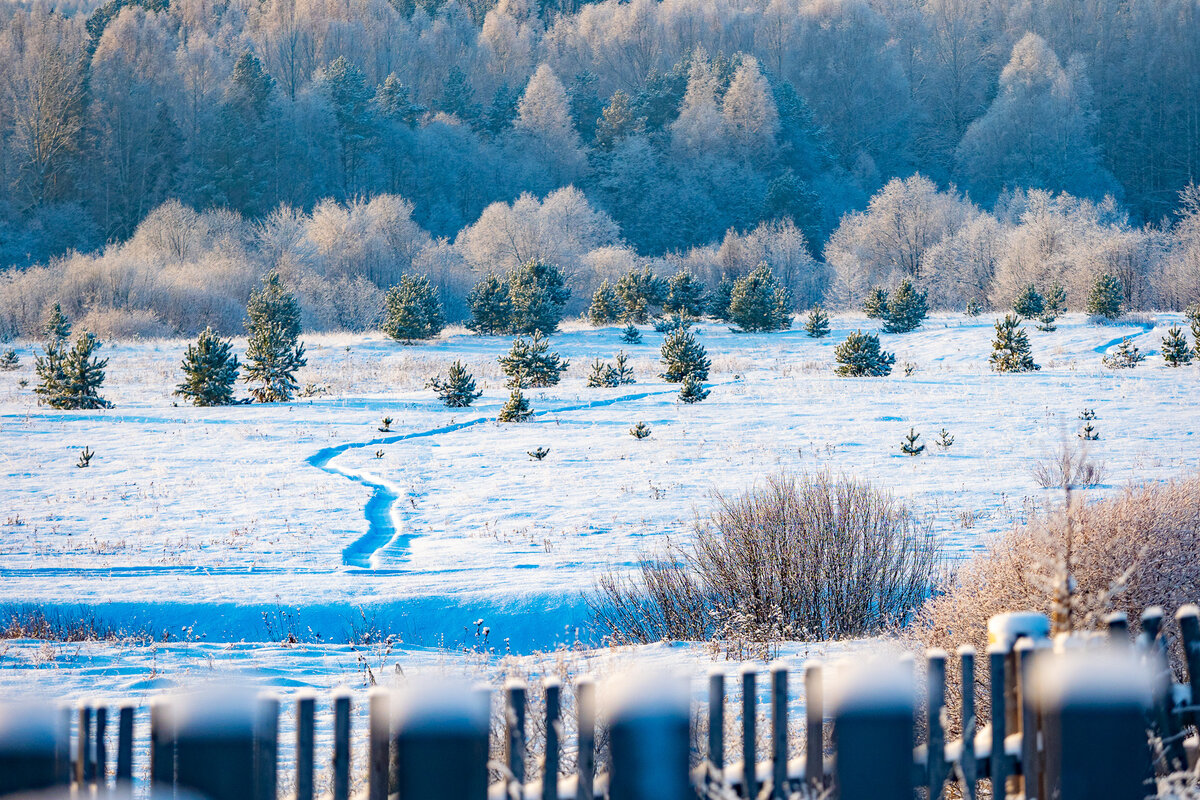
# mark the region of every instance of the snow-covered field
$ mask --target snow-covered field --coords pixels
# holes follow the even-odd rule
[[[551,342],[572,364],[560,387],[526,392],[539,416],[524,425],[493,421],[507,394],[496,360],[512,340],[451,331],[429,345],[403,346],[378,335],[306,336],[310,363],[300,378],[314,393],[289,404],[202,409],[173,404],[183,340],[112,344],[105,395],[117,405],[106,412],[60,412],[36,406],[31,343],[20,343],[21,369],[0,376],[0,608],[31,603],[73,615],[81,610],[128,629],[187,642],[174,646],[0,644],[0,690],[34,682],[56,691],[141,690],[168,673],[283,669],[280,679],[319,686],[362,675],[363,649],[343,644],[371,630],[395,633],[405,642],[386,663],[423,667],[466,662],[462,649],[527,652],[590,640],[583,597],[601,571],[626,568],[669,536],[684,537],[716,492],[736,493],[779,469],[841,471],[891,489],[945,537],[949,554],[959,558],[1053,497],[1032,478],[1031,466],[1076,434],[1082,408],[1095,408],[1100,439],[1090,449],[1106,470],[1105,495],[1134,480],[1163,480],[1200,466],[1195,399],[1200,367],[1167,368],[1156,352],[1172,314],[1148,324],[1092,325],[1072,314],[1051,333],[1028,330],[1040,373],[998,376],[988,368],[993,316],[934,315],[918,333],[880,337],[898,361],[892,377],[850,380],[833,375],[833,348],[851,329],[877,327],[859,315],[834,317],[831,337],[813,341],[801,330],[751,336],[709,323],[696,328],[713,361],[710,399],[691,407],[676,402],[676,388],[657,379],[660,335],[645,327],[643,345],[622,345],[618,329],[567,324]],[[485,396],[471,409],[445,409],[423,383],[458,357],[474,372]],[[590,361],[629,352],[638,383],[616,389],[585,388]],[[1101,366],[1101,353],[1126,334],[1150,357],[1136,369],[1116,372]],[[930,446],[918,459],[902,456],[898,444],[912,426]],[[652,437],[638,442],[627,431],[640,420],[652,427]],[[301,649],[220,642],[280,642],[293,634]],[[945,453],[932,444],[943,426],[956,438]],[[89,469],[74,466],[84,445],[96,452]],[[526,454],[539,445],[551,451],[542,462]],[[393,417],[391,433],[376,430],[384,416]]]

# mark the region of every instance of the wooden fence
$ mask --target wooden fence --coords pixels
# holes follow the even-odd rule
[[[514,682],[503,689],[502,763],[489,762],[491,691],[425,690],[394,706],[390,692],[374,689],[368,696],[365,775],[352,782],[352,694],[336,692],[331,699],[332,754],[325,768],[330,800],[349,800],[354,785],[367,800],[597,800],[779,800],[800,797],[840,797],[844,800],[941,799],[953,785],[955,795],[971,800],[1000,786],[1008,796],[1070,800],[1142,798],[1154,794],[1154,776],[1195,768],[1198,713],[1192,683],[1200,673],[1200,610],[1189,604],[1177,613],[1188,681],[1176,683],[1168,666],[1163,611],[1153,608],[1141,615],[1141,634],[1133,641],[1123,614],[1108,618],[1106,633],[1047,640],[1048,624],[1042,615],[1012,614],[992,619],[993,640],[981,664],[972,648],[959,648],[958,718],[966,735],[949,742],[946,735],[948,653],[927,653],[922,690],[916,691],[912,659],[832,672],[812,661],[796,677],[782,666],[739,671],[737,692],[730,697],[723,672],[709,675],[706,725],[692,725],[687,693],[661,685],[631,689],[606,707],[607,743],[603,768],[597,769],[596,685],[584,677],[572,686],[576,714],[571,742],[564,742],[563,687],[553,679],[544,684],[544,749],[537,760],[528,759],[527,688]],[[235,701],[194,695],[151,702],[149,741],[134,743],[134,706],[0,707],[0,795],[55,788],[131,794],[135,746],[147,747],[150,787],[182,797],[191,792],[217,800],[278,800],[280,700],[269,695]],[[315,800],[315,695],[296,697],[295,776],[288,800]],[[789,680],[797,677],[805,691],[802,753],[789,751]],[[768,681],[769,753],[759,759],[759,680]],[[985,666],[991,724],[976,726],[976,684]],[[736,753],[726,751],[726,714],[735,703],[741,704]],[[574,775],[559,774],[566,746],[575,754]],[[827,693],[826,677],[840,685]]]

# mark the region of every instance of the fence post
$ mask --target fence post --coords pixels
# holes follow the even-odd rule
[[[674,681],[646,681],[626,678],[626,685],[617,694],[613,707],[610,730],[611,768],[609,790],[609,800],[694,800],[695,794],[689,775],[689,709],[686,695]]]
[[[1035,671],[1035,683],[1043,718],[1047,796],[1062,800],[1091,800],[1101,797],[1117,800],[1139,800],[1147,794],[1146,780],[1152,775],[1149,750],[1145,729],[1145,714],[1151,703],[1151,684],[1145,668],[1131,658],[1114,653],[1088,651],[1041,659]]]
[[[511,680],[505,685],[505,727],[506,759],[509,775],[505,782],[511,795],[514,785],[518,796],[522,798],[525,781],[526,733],[526,686],[523,682]]]
[[[835,781],[839,800],[911,800],[913,796],[914,695],[911,672],[896,664],[866,669],[857,669],[841,679],[833,714],[833,731],[835,746]]]
[[[338,688],[333,695],[334,718],[333,722],[332,781],[332,800],[349,800],[351,753],[351,694],[347,688]]]
[[[821,661],[810,660],[806,662],[804,670],[806,722],[806,751],[804,780],[808,787],[816,790],[825,785],[824,759],[824,721],[822,667]]]
[[[278,788],[278,728],[280,703],[278,697],[268,692],[257,697],[255,703],[255,735],[256,757],[255,761],[256,773],[257,800],[277,800]]]
[[[1019,714],[1021,738],[1021,785],[1024,799],[1033,800],[1044,795],[1040,792],[1042,773],[1038,740],[1039,731],[1037,709],[1030,685],[1034,659],[1036,655],[1036,644],[1032,640],[1022,637],[1017,643],[1015,649],[1017,659],[1018,693]]]
[[[70,750],[72,711],[69,706],[60,706],[55,713],[55,736],[56,740],[55,755],[55,782],[64,785],[70,785],[72,778],[72,764]]]
[[[974,800],[977,796],[978,764],[977,766],[975,740],[977,729],[977,719],[975,707],[975,665],[976,651],[970,645],[959,646],[961,707],[960,717],[962,728],[962,749],[960,754],[959,767],[964,800]]]
[[[51,787],[58,783],[59,771],[58,749],[61,735],[58,722],[61,717],[52,707],[27,705],[0,705],[0,795],[22,792],[33,792]]]
[[[256,717],[263,708],[250,692],[207,693],[180,699],[171,708],[176,758],[176,783],[178,787],[189,789],[210,800],[250,800],[255,793],[256,749]]]
[[[95,709],[95,741],[94,748],[95,752],[94,779],[97,786],[102,788],[106,785],[107,771],[107,745],[106,741],[108,710],[107,706],[101,705]]]
[[[543,684],[545,701],[545,750],[542,774],[542,800],[558,800],[558,780],[559,772],[562,723],[561,714],[561,683],[556,677],[546,678]]]
[[[132,781],[133,773],[133,744],[135,713],[134,705],[125,704],[119,709],[116,778],[118,785],[122,785],[127,792]]]
[[[79,704],[77,711],[77,744],[74,779],[81,789],[94,778],[94,765],[92,760],[91,747],[92,708],[86,701]]]
[[[1115,644],[1129,644],[1129,639],[1128,618],[1126,612],[1112,612],[1104,617],[1103,621],[1107,630],[1109,640]]]
[[[305,690],[296,695],[296,800],[313,800],[314,792],[314,751],[315,693],[310,690]]]
[[[753,665],[747,664],[741,668],[742,696],[742,755],[743,759],[742,796],[746,800],[754,800],[758,797],[757,774],[756,708],[756,673]]]
[[[1200,607],[1194,604],[1185,604],[1177,610],[1176,619],[1180,628],[1187,672],[1189,690],[1188,695],[1188,705],[1194,709],[1200,699],[1200,693],[1196,690],[1200,682]],[[1188,713],[1188,720],[1194,725],[1200,717],[1194,710]]]
[[[947,770],[945,756],[945,731],[943,727],[943,709],[945,705],[946,689],[946,667],[947,653],[940,649],[932,649],[927,652],[927,700],[926,711],[927,733],[926,758],[926,778],[929,800],[941,800],[947,776]]]
[[[708,768],[705,779],[710,782],[723,782],[724,766],[725,676],[720,667],[712,667],[709,673],[709,690],[708,743],[707,752]]]
[[[783,800],[788,797],[788,723],[787,706],[788,700],[787,677],[787,668],[785,664],[777,662],[770,667],[771,681],[772,738],[772,797],[776,800]]]
[[[150,701],[150,775],[152,784],[160,784],[158,788],[173,787],[175,780],[175,740],[170,706],[166,698],[158,697]]]
[[[1187,759],[1180,726],[1173,712],[1172,681],[1167,652],[1167,645],[1163,628],[1164,613],[1160,606],[1152,606],[1144,611],[1141,617],[1143,654],[1147,667],[1152,670],[1152,696],[1155,728],[1163,746],[1163,757],[1166,761],[1164,768],[1166,772],[1175,772],[1187,769]]]
[[[379,686],[370,690],[368,697],[368,800],[387,800],[389,788],[389,743],[391,732],[391,697],[387,690]]]
[[[396,784],[399,797],[408,800],[485,800],[488,789],[488,717],[479,694],[464,687],[444,685],[436,687],[413,687],[397,698],[395,718]]]
[[[590,676],[581,676],[576,680],[575,691],[577,722],[577,800],[594,800],[595,750],[595,682]]]

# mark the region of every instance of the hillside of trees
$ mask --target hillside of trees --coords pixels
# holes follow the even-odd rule
[[[1190,183],[1200,171],[1200,5],[1194,0],[667,0],[592,3],[516,0],[110,0],[102,5],[6,4],[0,11],[0,321],[8,333],[25,333],[50,299],[111,328],[147,333],[236,326],[250,288],[265,269],[278,268],[303,297],[307,325],[355,329],[376,324],[381,292],[410,270],[430,274],[453,316],[463,314],[462,296],[480,275],[536,256],[555,260],[571,277],[577,303],[601,280],[649,263],[657,272],[686,268],[706,280],[744,273],[765,259],[789,285],[797,303],[851,302],[871,284],[915,277],[937,304],[1002,303],[1028,282],[1062,281],[1073,303],[1099,270],[1122,275],[1129,307],[1174,307],[1200,298],[1200,208]]]

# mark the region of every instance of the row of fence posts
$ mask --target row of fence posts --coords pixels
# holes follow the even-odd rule
[[[1142,616],[1140,641],[1122,657],[1091,639],[1048,644],[1048,620],[1039,614],[1007,614],[992,619],[987,657],[992,723],[977,730],[975,701],[976,653],[971,647],[959,649],[962,739],[945,741],[947,653],[935,649],[926,655],[925,741],[914,747],[918,723],[912,659],[893,660],[890,666],[843,676],[830,711],[833,751],[826,757],[824,667],[814,660],[804,665],[805,743],[801,758],[788,759],[788,669],[782,663],[770,666],[769,760],[758,763],[758,671],[751,666],[740,670],[741,763],[727,763],[725,748],[726,676],[717,670],[708,677],[708,738],[701,767],[689,771],[690,723],[686,692],[661,683],[621,691],[609,710],[609,757],[605,774],[596,775],[596,686],[589,677],[576,681],[576,770],[571,779],[559,778],[564,731],[562,685],[553,679],[544,682],[545,746],[538,776],[527,775],[527,687],[517,682],[504,687],[504,762],[489,764],[490,690],[435,687],[406,691],[399,702],[385,689],[368,693],[366,800],[384,800],[397,792],[402,800],[482,800],[488,796],[489,768],[501,773],[503,794],[524,800],[682,800],[696,793],[750,800],[783,800],[798,790],[829,791],[845,800],[908,800],[919,786],[929,800],[941,800],[952,782],[965,800],[976,800],[981,780],[1023,798],[1142,798],[1153,775],[1188,767],[1184,732],[1197,722],[1191,684],[1173,685],[1167,664],[1162,610],[1150,609]],[[148,763],[151,784],[192,791],[215,800],[277,800],[280,702],[274,695],[196,695],[151,701]],[[70,784],[108,788],[108,707],[79,705],[74,758],[70,751],[71,709],[38,708],[0,713],[0,795]],[[306,691],[295,698],[295,800],[315,800],[315,694]],[[351,693],[338,690],[332,697],[331,800],[349,800],[351,792]],[[116,791],[132,788],[134,706],[122,705],[117,715]],[[1190,679],[1200,673],[1200,611],[1187,605],[1178,614]],[[1130,642],[1123,614],[1108,618],[1108,643]],[[1148,730],[1163,743],[1157,766],[1151,761]]]

